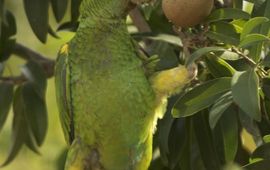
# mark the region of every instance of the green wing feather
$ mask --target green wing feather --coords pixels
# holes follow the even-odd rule
[[[58,56],[55,69],[55,76],[56,92],[57,102],[60,114],[60,118],[66,141],[70,144],[71,144],[74,138],[73,114],[71,105],[70,90],[70,86],[69,88],[70,83],[69,81],[70,79],[68,75],[70,75],[69,72],[69,66],[67,61],[68,59],[68,45],[66,44],[61,48],[59,53]]]

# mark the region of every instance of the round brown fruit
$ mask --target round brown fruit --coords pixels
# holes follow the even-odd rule
[[[175,26],[185,28],[194,26],[201,23],[210,13],[213,7],[214,0],[162,0],[162,6],[164,13],[166,16]]]

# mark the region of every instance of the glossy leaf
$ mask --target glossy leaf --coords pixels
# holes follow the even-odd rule
[[[260,107],[259,102],[259,92],[258,94],[259,86],[259,79],[254,69],[249,69],[249,70],[241,72],[236,72],[233,77],[232,80],[232,92],[233,98],[236,104],[247,114],[254,119],[258,121],[262,120],[261,119]]]
[[[46,42],[47,35],[48,29],[48,14],[49,4],[49,0],[24,0],[24,6],[27,17],[31,27],[33,31],[39,40],[44,43]]]
[[[190,65],[191,64],[201,57],[208,53],[213,52],[222,51],[226,51],[226,49],[219,47],[203,47],[205,48],[201,48],[197,50],[193,53],[191,55],[187,60],[186,63],[186,65]]]
[[[209,124],[212,130],[213,129],[214,129],[216,125],[220,118],[223,114],[229,107],[232,103],[233,101],[231,92],[227,92],[219,98],[211,108],[209,112]]]
[[[255,28],[261,24],[266,22],[270,20],[269,19],[265,17],[257,17],[250,19],[244,26],[241,34],[241,38],[240,38],[241,40],[249,34],[252,33],[252,32],[254,29]]]
[[[239,9],[233,8],[220,8],[222,9],[218,9],[214,10],[209,16],[208,15],[207,22],[213,22],[221,20],[234,19],[249,19],[250,17],[250,15],[246,12],[243,11]]]
[[[230,77],[234,74],[235,70],[232,66],[230,66],[227,62],[220,58],[215,55],[213,55],[209,54],[205,59],[205,61],[207,65],[207,67],[211,73],[215,78],[224,77]]]
[[[231,84],[230,86],[231,78],[219,78],[217,79],[211,80],[193,88],[193,89],[189,91],[180,98],[177,101],[174,106],[172,113],[174,117],[183,117],[190,116],[208,107],[213,104],[219,98],[225,93],[231,89]]]
[[[229,23],[222,21],[217,21],[219,22],[215,22],[211,23],[210,28],[210,29],[206,34],[209,38],[213,39],[218,41],[218,42],[231,44],[234,45],[238,45],[239,43],[239,37],[240,37],[238,33],[237,32],[236,28],[230,23]]]
[[[270,43],[270,38],[268,38],[268,37],[261,34],[250,34],[246,36],[240,41],[239,47],[241,48],[245,48],[255,44],[258,43],[266,41],[269,41]]]
[[[68,2],[67,0],[50,0],[52,5],[52,7],[55,17],[58,23],[59,22],[60,22],[64,16],[65,13],[67,8]]]
[[[0,82],[0,132],[5,122],[12,103],[13,95],[13,84],[10,83]]]

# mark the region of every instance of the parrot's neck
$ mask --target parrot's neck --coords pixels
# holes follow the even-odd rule
[[[124,18],[127,16],[128,12],[130,9],[130,4],[129,0],[83,0],[80,8],[81,16],[81,20],[85,19],[86,18],[92,18],[111,19],[117,19]]]

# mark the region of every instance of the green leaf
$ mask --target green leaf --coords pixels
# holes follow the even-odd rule
[[[76,22],[79,16],[79,8],[82,0],[71,0],[71,22],[74,22],[72,23]]]
[[[209,112],[209,124],[212,130],[213,129],[214,129],[216,125],[220,118],[223,114],[229,107],[232,103],[233,101],[231,92],[229,91],[223,95],[218,99],[217,100],[211,108]]]
[[[264,17],[256,17],[254,18],[253,18],[246,22],[243,28],[240,38],[242,41],[248,34],[252,33],[252,32],[255,28],[263,23],[268,22],[269,20],[268,18]]]
[[[239,136],[238,131],[238,120],[237,113],[233,107],[231,106],[224,112],[220,120],[221,131],[222,133],[223,138],[223,142],[225,161],[228,163],[233,161],[236,155],[238,147],[238,140]]]
[[[16,90],[14,95],[13,108],[14,115],[13,118],[12,134],[11,145],[10,150],[7,158],[4,163],[0,166],[1,167],[8,165],[17,155],[21,148],[22,147],[27,135],[27,125],[24,116],[24,109],[22,97],[21,95],[22,91],[22,87],[20,85]]]
[[[225,51],[220,55],[219,56],[219,57],[225,60],[230,60],[233,61],[241,59],[240,58],[238,54],[230,51]]]
[[[205,112],[204,113],[203,111],[198,114],[197,114],[192,118],[193,120],[194,131],[197,139],[201,155],[206,169],[209,170],[219,170],[220,168],[220,161],[219,161],[217,153],[215,149],[211,133],[211,131],[208,125],[207,118]]]
[[[247,132],[251,134],[253,138],[256,143],[262,143],[262,139],[260,130],[257,124],[254,119],[247,115],[242,109],[238,109],[239,120],[240,120],[242,126]]]
[[[242,9],[243,5],[243,0],[233,0],[232,2],[233,4],[234,9],[235,8]]]
[[[236,72],[233,77],[232,80],[232,92],[233,98],[236,104],[247,114],[251,117],[258,121],[262,120],[261,119],[260,107],[259,100],[259,79],[254,69],[249,69],[249,70],[241,72]]]
[[[231,44],[234,45],[238,45],[239,43],[239,38],[240,36],[235,27],[230,23],[229,23],[222,21],[217,21],[219,22],[215,22],[211,23],[210,28],[210,29],[206,34],[209,38],[213,39],[218,41],[218,42]]]
[[[24,0],[24,6],[27,17],[31,27],[33,31],[39,40],[44,43],[46,42],[47,35],[48,29],[48,14],[49,4],[49,0]]]
[[[270,37],[269,39],[268,37],[261,34],[248,34],[250,35],[246,35],[240,42],[239,47],[241,48],[245,48],[253,45],[257,43],[259,43],[265,41],[270,41]]]
[[[270,98],[270,78],[264,78],[262,81],[262,89],[264,93],[267,97],[269,100]]]
[[[266,160],[268,159],[264,160],[263,160],[252,163],[247,165],[243,167],[245,170],[265,170],[269,169],[270,165],[270,160]]]
[[[213,22],[221,20],[234,19],[249,19],[250,17],[250,15],[246,12],[243,11],[239,9],[233,8],[220,8],[222,9],[218,9],[214,10],[209,16],[208,15],[207,22]]]
[[[8,113],[9,112],[13,97],[13,84],[10,83],[0,82],[0,132],[6,120]]]
[[[201,48],[197,50],[193,53],[191,55],[187,60],[186,63],[186,65],[190,65],[191,64],[196,60],[208,53],[210,52],[225,51],[226,51],[226,49],[219,47],[203,47],[205,48]]]
[[[65,13],[67,8],[68,2],[67,0],[50,0],[52,5],[52,7],[55,17],[58,23],[59,22],[60,22],[64,16]]]
[[[209,54],[205,59],[205,61],[209,70],[211,73],[215,78],[224,77],[232,77],[233,73],[234,75],[235,69],[231,66],[227,63],[227,62],[220,58],[215,55],[213,55]]]
[[[174,117],[183,117],[190,116],[208,107],[214,103],[218,98],[231,89],[231,84],[230,86],[231,78],[223,77],[225,78],[220,78],[212,80],[211,80],[193,88],[193,89],[189,91],[180,98],[178,100],[175,104],[172,113]]]
[[[251,157],[251,159],[258,159],[258,158],[262,159],[266,159],[270,160],[270,143],[265,143],[267,144],[264,144],[260,146],[257,148],[256,149],[252,154]]]
[[[37,143],[38,146],[41,146],[45,138],[46,133],[48,124],[47,112],[45,102],[43,98],[42,98],[36,93],[34,85],[31,83],[25,83],[23,87],[23,91],[22,92],[24,104],[26,118],[29,126]]]
[[[22,71],[25,76],[30,82],[34,84],[36,92],[40,95],[41,98],[43,98],[45,97],[45,93],[47,85],[47,82],[46,75],[43,69],[40,64],[33,62],[30,61],[25,65],[22,67]]]

